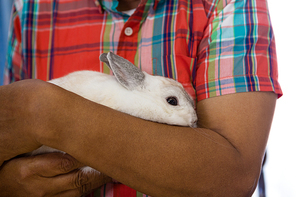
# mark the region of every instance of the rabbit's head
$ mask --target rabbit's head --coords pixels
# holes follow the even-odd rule
[[[101,54],[100,59],[102,62],[106,63],[113,73],[118,82],[126,89],[128,93],[120,99],[123,106],[120,106],[121,111],[148,120],[175,125],[195,127],[197,126],[197,116],[194,107],[194,103],[192,99],[184,89],[180,83],[174,80],[160,76],[153,76],[142,71],[127,60],[111,52]]]

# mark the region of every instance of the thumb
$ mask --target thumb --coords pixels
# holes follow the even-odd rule
[[[28,166],[32,172],[33,170],[35,174],[44,177],[51,177],[62,174],[65,174],[83,166],[85,166],[84,165],[68,154],[56,152],[54,153],[49,153],[32,156]]]

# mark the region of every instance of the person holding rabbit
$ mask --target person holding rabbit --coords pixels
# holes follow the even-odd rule
[[[256,186],[273,116],[276,100],[282,93],[278,80],[275,40],[271,25],[266,1],[258,0],[175,0],[95,0],[41,1],[15,0],[12,17],[9,41],[9,51],[6,68],[6,85],[0,88],[0,196],[80,196],[93,191],[92,196],[206,196],[251,196]],[[198,118],[198,128],[165,124],[144,120],[91,101],[46,81],[62,77],[75,71],[90,70],[112,74],[107,65],[100,61],[99,56],[110,51],[127,60],[148,74],[171,78],[181,83],[188,94],[195,102],[196,113]],[[27,156],[21,154],[30,152],[44,145],[63,151],[69,154],[58,152]],[[101,173],[85,173],[79,168],[88,165]],[[124,103],[126,97],[118,94],[116,90],[110,89],[110,93]],[[171,103],[179,105],[178,98]],[[166,88],[163,92],[173,90]]]

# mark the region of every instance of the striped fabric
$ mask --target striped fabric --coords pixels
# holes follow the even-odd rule
[[[12,20],[13,24],[10,34],[8,59],[6,69],[6,83],[27,78],[36,78],[47,80],[62,76],[72,71],[88,69],[109,73],[109,69],[100,62],[98,58],[101,53],[112,51],[128,59],[148,73],[173,78],[182,83],[188,92],[199,100],[215,96],[239,92],[258,91],[273,91],[281,96],[281,90],[277,80],[277,63],[276,59],[274,37],[265,0],[175,0],[143,0],[135,13],[130,17],[115,10],[118,2],[110,0],[100,2],[95,0],[25,0],[27,1],[17,0],[14,7]],[[127,36],[123,33],[126,27],[130,27],[134,30],[132,36]]]
[[[28,78],[35,78],[46,80],[60,77],[74,71],[86,69],[109,73],[109,69],[99,61],[99,55],[104,52],[112,51],[127,59],[148,73],[173,78],[181,82],[190,95],[198,101],[211,97],[241,92],[258,91],[272,91],[281,96],[282,92],[278,82],[277,64],[274,35],[271,26],[266,0],[143,0],[131,17],[116,10],[118,2],[114,0],[16,0],[13,10],[12,22],[9,40],[9,49],[6,68],[6,83]],[[99,196],[142,196],[144,195],[121,184],[108,184],[95,193]],[[130,35],[125,33],[126,28],[131,28]]]

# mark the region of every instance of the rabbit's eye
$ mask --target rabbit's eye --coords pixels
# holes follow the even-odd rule
[[[175,106],[179,105],[178,104],[178,101],[176,97],[169,97],[166,99],[169,104]]]

